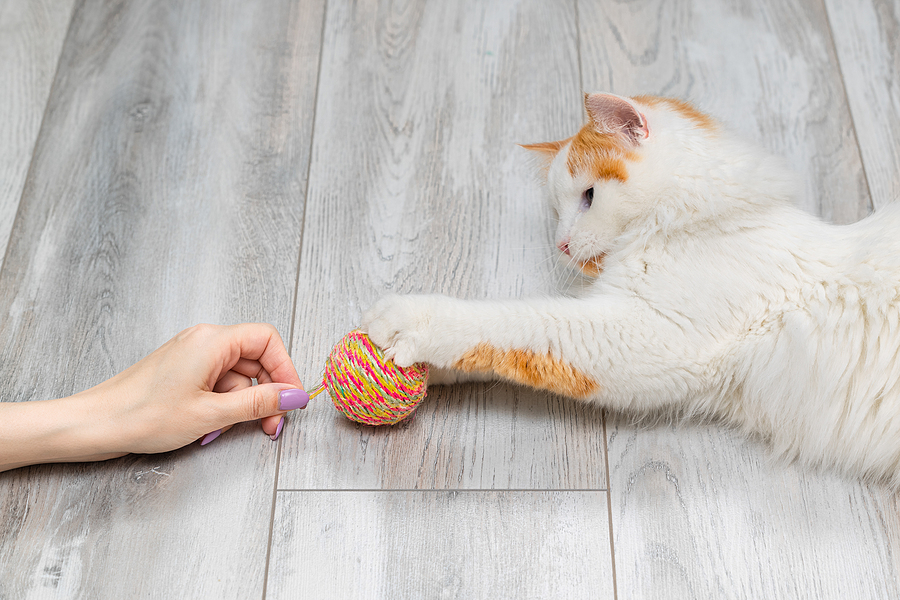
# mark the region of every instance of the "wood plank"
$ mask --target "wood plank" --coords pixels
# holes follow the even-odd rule
[[[894,587],[900,588],[900,495],[884,489],[872,488],[873,505],[869,512],[873,515],[870,526],[876,527],[886,532],[890,559],[893,567],[892,574],[894,581]]]
[[[22,192],[61,50],[75,0],[15,0],[0,3],[0,269]]]
[[[78,6],[69,33],[0,282],[0,384],[5,400],[21,401],[65,395],[96,383],[125,368],[185,326],[198,322],[269,321],[288,336],[300,239],[324,6],[323,1],[248,3],[240,1],[117,3],[89,0]],[[254,424],[237,427],[206,448],[195,446],[163,456],[131,457],[103,464],[36,467],[0,474],[0,598],[48,594],[88,597],[136,597],[150,590],[157,597],[259,597],[263,590],[277,447]]]
[[[611,501],[618,587],[632,598],[853,597],[898,597],[891,520],[897,517],[879,491],[825,474],[770,464],[766,448],[708,424],[639,428],[628,425],[627,416],[617,416],[608,421]],[[808,197],[803,206],[836,222],[853,222],[867,214],[870,203],[824,8],[817,2],[774,1],[707,3],[702,8],[686,3],[649,2],[638,5],[579,3],[584,81],[589,89],[609,89],[618,93],[656,93],[690,98],[741,133],[785,157],[804,177]]]
[[[900,149],[897,142],[900,138],[900,90],[896,84],[900,79],[900,7],[896,1],[866,0],[850,3],[825,0],[851,111],[860,147],[866,174],[875,206],[882,206],[900,198]]]
[[[325,358],[334,343],[358,324],[361,312],[384,293],[437,292],[462,297],[508,297],[553,293],[557,276],[553,263],[552,225],[530,156],[514,144],[546,139],[577,128],[581,121],[581,107],[559,90],[579,90],[573,2],[480,3],[382,2],[366,2],[333,1],[328,9],[306,224],[300,268],[293,348],[298,369],[310,386],[320,379]],[[490,489],[605,488],[601,412],[543,394],[497,383],[433,388],[413,420],[388,430],[357,426],[341,418],[324,395],[302,414],[302,423],[288,431],[278,485],[281,489],[444,488]]]
[[[742,440],[734,434],[704,425],[664,427],[643,431],[614,420],[609,433],[612,514],[617,581],[620,590],[628,590],[628,598],[779,598],[802,597],[837,600],[847,598],[898,598],[900,589],[893,557],[896,548],[888,522],[897,518],[897,510],[886,511],[884,493],[823,473],[809,472],[793,466],[773,464],[761,444]]]
[[[639,4],[579,3],[583,79],[587,90],[606,90],[626,95],[646,92],[689,99],[734,130],[785,158],[801,176],[806,191],[799,205],[835,223],[854,222],[869,212],[871,203],[828,24],[820,3],[812,0],[768,0],[750,3],[733,0],[700,5],[653,0]]]
[[[541,599],[613,598],[612,572],[608,541],[606,493],[602,492],[279,492],[266,598],[438,598],[483,599],[494,598]]]
[[[900,194],[900,94],[896,84],[900,79],[900,6],[897,2],[869,0],[847,4],[826,0],[825,4],[831,27],[868,181],[875,207],[880,207],[898,200]],[[883,490],[873,490],[874,507],[872,511],[888,537],[894,577],[900,577],[900,496]]]

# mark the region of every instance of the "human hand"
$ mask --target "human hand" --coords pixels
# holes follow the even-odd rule
[[[269,324],[244,324],[231,326],[199,325],[183,331],[151,354],[118,375],[90,389],[66,398],[25,402],[0,402],[0,471],[27,465],[43,463],[105,460],[129,453],[153,453],[174,450],[203,437],[206,444],[237,422],[260,419],[262,428],[274,440],[280,434],[285,411],[305,407],[308,400],[278,332]],[[260,384],[251,386],[253,378]]]
[[[87,412],[86,416],[100,427],[94,427],[94,444],[99,454],[150,453],[169,451],[186,445],[200,438],[210,441],[237,422],[261,419],[262,429],[273,438],[280,432],[286,410],[304,407],[308,399],[277,330],[269,324],[244,324],[231,326],[198,325],[183,331],[141,361],[109,380],[74,397]],[[251,386],[254,377],[260,385]],[[282,398],[279,392],[290,390]]]

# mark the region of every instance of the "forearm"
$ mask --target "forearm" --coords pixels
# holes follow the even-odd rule
[[[93,391],[89,390],[70,397],[51,400],[24,402],[0,402],[0,471],[35,464],[62,462],[96,461],[120,456],[124,453],[112,453],[103,448],[101,429],[104,423],[98,422],[93,405]]]

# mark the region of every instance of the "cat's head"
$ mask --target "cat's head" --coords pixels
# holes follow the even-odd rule
[[[728,207],[712,206],[710,198],[725,197],[712,188],[723,175],[730,178],[732,170],[722,156],[727,153],[730,162],[754,162],[753,152],[745,158],[735,155],[745,151],[733,146],[714,120],[681,100],[648,96],[626,98],[608,94],[597,93],[584,95],[588,122],[576,135],[565,140],[523,146],[538,153],[546,162],[547,183],[551,204],[559,219],[556,235],[557,247],[587,274],[598,275],[604,259],[628,231],[683,227],[686,220],[709,219]],[[755,174],[734,175],[734,184],[740,186],[742,180],[752,181]]]

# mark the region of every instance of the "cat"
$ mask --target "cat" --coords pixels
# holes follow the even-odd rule
[[[799,187],[784,162],[729,134],[720,123],[681,100],[650,96],[624,97],[598,93],[584,95],[588,123],[571,139],[524,146],[544,159],[547,192],[558,219],[556,239],[560,252],[594,279],[582,296],[470,302],[438,295],[395,295],[382,298],[363,314],[362,329],[401,367],[423,361],[436,367],[430,384],[494,377],[635,414],[669,413],[723,420],[768,441],[777,455],[900,489],[900,203],[888,206],[852,226],[833,226],[794,207]]]

